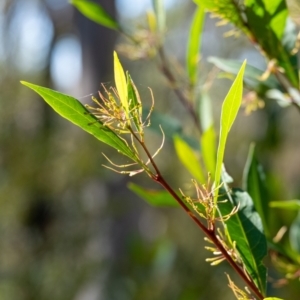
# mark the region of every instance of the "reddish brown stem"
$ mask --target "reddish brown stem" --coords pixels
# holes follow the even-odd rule
[[[214,230],[210,230],[205,227],[196,216],[183,201],[174,191],[160,174],[158,174],[155,181],[164,187],[172,196],[196,224],[206,235],[214,244],[220,251],[225,258],[232,267],[250,288],[253,292],[260,300],[264,300],[264,297],[254,283],[235,262],[220,242],[217,237]]]
[[[149,159],[156,173],[156,175],[151,176],[153,180],[160,184],[178,203],[182,208],[196,224],[206,235],[214,244],[219,250],[233,268],[250,288],[258,298],[258,299],[263,300],[264,297],[256,286],[252,279],[245,274],[243,269],[240,268],[228,253],[221,243],[217,237],[214,229],[211,230],[205,227],[198,218],[170,186],[163,177],[160,172],[157,166],[147,148],[143,141],[140,140],[133,130],[130,129],[134,137],[139,143],[142,147]]]

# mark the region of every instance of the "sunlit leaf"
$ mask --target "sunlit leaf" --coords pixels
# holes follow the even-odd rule
[[[228,191],[226,197],[229,201],[219,204],[219,208],[222,214],[225,215],[231,212],[234,206],[240,205],[238,213],[232,215],[228,221],[226,221],[227,229],[230,236],[231,240],[236,242],[236,246],[248,273],[258,287],[262,294],[265,294],[266,288],[267,271],[262,261],[267,253],[267,242],[264,234],[261,220],[259,214],[255,211],[252,199],[247,192],[237,189],[233,189],[232,191]]]
[[[275,35],[278,41],[280,41],[283,35],[286,23],[286,19],[288,15],[287,7],[284,0],[271,0],[273,1],[265,0],[245,0],[246,10],[246,14],[249,18],[247,19],[251,27],[255,30],[255,34],[261,37],[264,33],[264,35],[268,34],[267,30],[270,28]],[[254,12],[256,24],[255,24],[253,20],[249,19],[251,15],[253,17]],[[263,31],[257,29],[262,28],[261,26],[266,29]],[[273,42],[271,41],[265,41],[268,42]]]
[[[241,104],[243,88],[243,76],[246,64],[246,61],[244,61],[237,75],[235,80],[232,85],[223,103],[222,108],[220,124],[220,128],[219,143],[217,153],[217,159],[215,175],[215,185],[218,186],[220,181],[221,173],[225,150],[226,141],[227,141],[228,134],[231,128],[236,117]],[[218,195],[216,194],[216,199]]]
[[[274,297],[268,297],[266,298],[262,299],[264,300],[283,300],[285,299]]]
[[[119,60],[117,53],[114,50],[114,72],[115,82],[118,94],[121,102],[126,112],[127,118],[129,119],[128,97],[128,92],[127,88],[126,77],[122,66]]]
[[[282,41],[288,15],[288,12],[285,0],[245,0],[245,13],[247,17],[247,23],[257,42],[265,52],[269,59],[276,59],[278,65],[284,69],[286,75],[294,87],[298,87],[298,77],[297,68],[292,67],[297,64],[297,60],[296,56],[290,53],[290,49],[286,49]],[[264,30],[260,29],[264,28]]]
[[[147,189],[143,188],[138,185],[133,183],[129,183],[128,186],[129,189],[139,196],[149,204],[153,206],[159,206],[174,207],[178,207],[179,205],[176,201],[167,191],[163,190],[155,190]]]
[[[242,15],[243,5],[239,1],[225,0],[219,1],[221,0],[194,0],[195,3],[202,6],[206,9],[213,13],[215,15],[232,23],[239,28],[247,32],[247,28],[244,24],[243,16]]]
[[[133,115],[129,113],[132,117],[136,127],[138,129],[140,125],[141,120],[139,119],[142,113],[142,107],[140,97],[137,89],[131,77],[127,71],[126,75],[127,79],[128,102],[129,108],[129,112],[139,112],[134,114]]]
[[[154,33],[156,32],[157,28],[157,24],[156,15],[151,11],[147,11],[147,20],[148,26],[151,32]]]
[[[259,214],[262,220],[264,231],[267,236],[270,236],[268,226],[268,219],[269,211],[268,200],[268,195],[265,184],[265,175],[262,169],[262,167],[258,162],[255,155],[255,147],[253,143],[250,147],[248,156],[244,171],[243,178],[243,187],[249,194],[253,200],[256,210]]]
[[[206,131],[204,131],[201,137],[201,151],[203,158],[204,163],[207,170],[211,175],[213,179],[215,174],[214,174],[216,166],[216,136],[215,132],[214,127],[212,124]]]
[[[116,149],[121,153],[127,156],[136,161],[135,156],[131,149],[127,146],[123,140],[118,137],[115,133],[106,126],[105,126],[95,117],[76,99],[72,97],[47,88],[41,87],[27,82],[21,81],[22,84],[30,88],[40,95],[57,113],[68,120],[94,136],[99,140],[112,147]]]
[[[117,22],[98,4],[97,3],[85,0],[70,0],[70,4],[71,3],[85,16],[89,19],[103,26],[113,29],[118,30],[119,26]]]
[[[186,142],[177,135],[175,135],[174,138],[174,144],[177,155],[179,158],[181,162],[195,179],[200,183],[204,184],[205,180],[205,177],[202,170],[199,160],[194,152]]]
[[[196,84],[198,75],[197,73],[198,67],[197,67],[200,55],[199,53],[199,49],[201,46],[201,36],[203,28],[204,21],[205,15],[203,6],[200,5],[196,10],[195,14],[194,15],[192,23],[190,28],[189,37],[186,62],[190,84],[193,86]]]

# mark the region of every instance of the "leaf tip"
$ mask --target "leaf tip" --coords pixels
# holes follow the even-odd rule
[[[245,67],[247,63],[247,59],[246,59],[243,61],[242,68],[246,68]]]
[[[21,80],[20,83],[25,86],[28,86],[29,88],[30,83],[29,83],[25,81]]]

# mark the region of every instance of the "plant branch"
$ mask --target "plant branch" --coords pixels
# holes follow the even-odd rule
[[[161,45],[158,50],[159,55],[161,62],[160,68],[163,74],[166,78],[170,84],[175,93],[182,104],[185,107],[192,117],[193,121],[200,133],[201,135],[201,130],[200,126],[199,119],[191,103],[187,98],[177,86],[176,80],[168,65],[166,57],[163,49]]]
[[[220,251],[225,258],[232,267],[250,288],[253,292],[260,300],[264,300],[264,297],[256,286],[254,282],[245,274],[243,269],[240,268],[228,253],[216,236],[215,230],[210,230],[205,227],[196,216],[183,201],[175,192],[169,185],[161,175],[160,175],[154,180],[158,183],[164,187],[172,196],[185,211],[189,216],[196,224],[206,235],[214,244]]]
[[[136,134],[133,129],[129,126],[128,128],[131,133],[133,136],[138,142],[142,147],[148,158],[149,158],[150,162],[154,169],[156,173],[156,176],[154,175],[151,177],[155,180],[156,177],[159,176],[160,176],[160,172],[150,153],[145,144]]]
[[[247,276],[242,268],[236,263],[223,246],[216,236],[215,229],[209,229],[203,224],[201,222],[198,218],[170,186],[161,174],[149,151],[145,144],[143,140],[142,142],[130,127],[131,133],[138,142],[142,147],[150,161],[151,164],[156,172],[156,175],[151,176],[153,180],[162,186],[177,202],[181,207],[196,224],[206,235],[214,244],[216,246],[232,267],[250,288],[253,292],[258,298],[259,300],[263,300],[264,297],[254,283],[251,278]]]
[[[290,82],[287,77],[278,70],[278,68],[274,68],[273,72],[278,81],[283,88],[289,95],[292,103],[300,113],[300,106],[299,102],[295,100],[293,96],[291,95],[290,90],[291,88],[295,88]],[[247,21],[243,18],[242,17],[243,23],[243,24],[248,31],[246,32],[245,33],[254,46],[258,47],[265,55],[268,60],[271,61],[272,59],[268,54],[263,47],[258,41],[252,31]]]
[[[287,93],[289,94],[292,103],[297,109],[299,113],[300,111],[300,109],[299,102],[295,99],[292,96],[290,92],[291,88],[294,88],[283,74],[279,72],[279,71],[276,67],[273,73],[276,77],[278,81]],[[297,89],[298,93],[300,92]]]

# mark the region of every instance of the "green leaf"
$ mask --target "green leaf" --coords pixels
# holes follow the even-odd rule
[[[206,9],[213,13],[215,15],[231,22],[236,26],[242,30],[247,31],[247,29],[244,24],[243,16],[242,15],[243,7],[242,3],[239,3],[239,1],[225,0],[219,1],[221,0],[194,0],[195,3],[202,6]]]
[[[289,235],[290,242],[292,249],[296,251],[298,253],[300,253],[300,212],[299,210],[296,218],[291,225]]]
[[[138,114],[135,113],[131,115],[132,118],[137,130],[139,130],[141,120],[139,119],[142,114],[142,107],[140,97],[137,89],[129,73],[127,71],[126,75],[127,79],[128,102],[129,106],[129,112],[136,112],[136,110],[138,110]]]
[[[256,210],[259,214],[262,220],[263,226],[265,233],[269,238],[270,235],[268,227],[269,204],[268,206],[269,199],[265,184],[265,175],[260,164],[259,164],[255,155],[255,145],[251,144],[247,160],[244,171],[243,178],[243,187],[249,194],[253,200]]]
[[[266,80],[260,80],[260,77],[263,75],[264,71],[252,66],[248,65],[245,67],[244,80],[245,84],[250,88],[253,89],[260,94],[264,94],[268,89],[275,89],[279,88],[279,84],[277,80],[272,73]],[[208,61],[212,63],[220,69],[226,72],[236,75],[240,68],[240,61],[228,59],[223,59],[216,57],[208,57]]]
[[[223,216],[231,212],[233,208],[239,204],[239,208],[238,212],[230,217],[228,221],[226,221],[227,229],[231,240],[236,242],[236,246],[248,273],[258,287],[262,294],[265,294],[267,271],[262,261],[267,253],[267,242],[264,234],[261,220],[259,214],[255,211],[253,203],[251,198],[247,192],[237,189],[233,189],[231,192],[227,191],[227,199],[230,199],[225,203],[220,203],[218,206]]]
[[[285,299],[274,297],[268,297],[266,298],[262,299],[264,300],[283,300]]]
[[[111,130],[107,126],[103,126],[103,124],[93,115],[76,99],[72,97],[47,88],[41,87],[27,82],[21,81],[22,84],[30,88],[37,93],[60,115],[81,128],[89,133],[93,135],[99,140],[112,147],[116,149],[121,153],[136,161],[135,155],[130,148],[126,145],[124,141],[120,138]]]
[[[255,37],[256,41],[261,47],[268,57],[270,59],[276,59],[278,65],[284,69],[286,75],[291,82],[293,86],[298,88],[298,71],[296,67],[297,63],[296,56],[290,53],[290,49],[286,49],[282,42],[284,32],[288,15],[288,12],[285,0],[247,0],[245,3],[245,12],[249,29]],[[264,31],[260,29],[264,27]]]
[[[152,206],[157,206],[164,207],[162,206],[173,207],[179,207],[179,205],[176,201],[167,191],[163,190],[152,190],[143,188],[138,185],[133,183],[128,183],[128,188],[143,199],[149,204]]]
[[[205,180],[205,177],[201,168],[201,166],[199,160],[192,149],[189,146],[186,142],[177,135],[175,135],[174,138],[174,144],[177,155],[179,158],[181,162],[194,178],[200,183],[204,184]]]
[[[245,60],[238,73],[236,78],[231,87],[223,103],[222,108],[220,124],[220,130],[219,143],[217,153],[217,159],[215,175],[215,186],[217,187],[220,181],[223,161],[225,151],[225,147],[228,135],[231,128],[236,117],[241,104],[243,88],[243,77],[244,71],[246,64]],[[215,196],[215,201],[217,200],[218,192]]]
[[[280,208],[290,210],[296,210],[296,211],[300,210],[300,200],[285,200],[283,201],[271,201],[269,204],[270,207],[275,208]]]
[[[81,13],[89,19],[103,26],[108,27],[108,28],[117,30],[119,29],[119,25],[99,4],[92,2],[84,0],[71,0],[70,3],[74,5]]]
[[[123,68],[119,60],[117,53],[114,50],[114,72],[115,82],[118,94],[119,97],[123,107],[124,108],[128,119],[129,119],[129,113],[128,98],[128,94],[126,78]]]
[[[214,121],[212,106],[212,102],[207,92],[205,91],[201,91],[201,97],[199,105],[199,114],[200,118],[201,126],[203,129],[203,131],[205,131],[210,127],[213,125]]]
[[[286,23],[286,19],[288,15],[288,11],[284,0],[271,0],[273,1],[265,0],[245,0],[246,8],[246,14],[248,17],[248,21],[255,31],[255,34],[258,34],[259,36],[266,35],[266,30],[271,29],[274,34],[275,34],[276,38],[280,41],[283,35]],[[249,19],[254,13],[257,23],[259,24],[255,24],[253,20]],[[265,30],[264,31],[258,30],[259,26],[264,26]]]
[[[157,27],[160,33],[164,33],[166,25],[166,17],[164,5],[163,0],[152,0],[153,5],[156,18],[157,22]]]
[[[213,179],[215,175],[216,174],[214,174],[216,166],[216,136],[215,132],[214,127],[212,124],[206,131],[204,131],[201,137],[201,150],[203,158],[204,163],[207,170],[211,175]]]
[[[187,68],[189,79],[191,86],[194,86],[196,84],[198,75],[197,73],[198,67],[197,67],[200,56],[199,53],[199,49],[201,46],[201,35],[203,28],[205,16],[204,8],[200,5],[196,10],[195,14],[194,15],[189,34],[189,38],[187,52],[187,56],[186,60]]]

